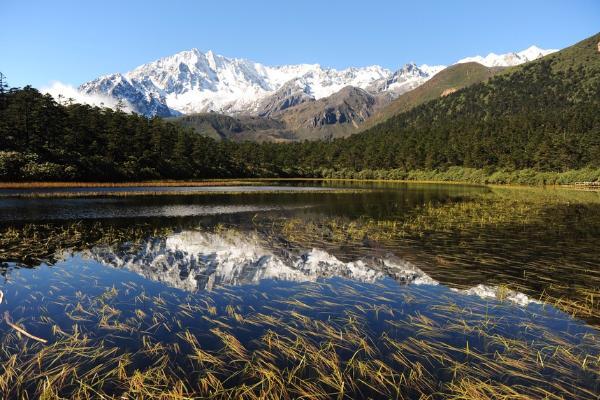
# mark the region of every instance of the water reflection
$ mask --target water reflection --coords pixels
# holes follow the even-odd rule
[[[386,276],[391,276],[400,282],[422,284],[436,282],[413,264],[397,258],[383,259],[360,259],[344,263],[328,252],[316,248],[303,252],[288,251],[284,249],[268,249],[263,241],[255,234],[244,234],[234,231],[216,233],[193,231],[185,231],[165,238],[152,239],[133,248],[126,246],[115,252],[110,248],[97,248],[90,251],[90,257],[105,264],[134,271],[152,280],[163,282],[171,286],[190,291],[210,290],[216,286],[254,284],[264,279],[272,279],[299,282],[314,282],[321,278],[342,277],[363,282],[373,282]]]
[[[141,244],[120,246],[115,252],[114,247],[96,247],[84,253],[86,257],[108,266],[129,270],[149,279],[180,289],[192,292],[203,290],[212,290],[216,287],[256,284],[265,279],[296,282],[315,282],[319,280],[336,277],[372,283],[387,277],[401,284],[424,285],[438,285],[438,282],[412,263],[388,253],[385,258],[370,257],[344,262],[324,250],[315,248],[301,252],[283,249],[269,249],[268,244],[255,234],[245,234],[230,230],[218,233],[186,231],[163,238],[153,238]],[[491,286],[480,283],[468,289],[452,289],[456,294],[475,295],[485,299],[506,300],[522,306],[539,302],[522,293],[496,286]]]
[[[191,188],[181,191],[181,195],[173,194],[173,188],[164,188],[166,193],[158,196],[126,196],[74,197],[60,197],[60,194],[81,193],[81,189],[71,189],[53,193],[58,197],[28,197],[20,198],[10,197],[23,192],[0,189],[0,223],[17,223],[21,221],[29,221],[40,222],[58,220],[104,219],[133,217],[191,216],[213,214],[219,212],[225,214],[236,211],[315,206],[323,213],[331,216],[340,215],[357,217],[363,215],[374,217],[388,216],[407,211],[423,203],[458,200],[464,196],[487,192],[488,188],[464,186],[438,186],[434,185],[418,188],[394,185],[393,190],[371,185],[361,186],[339,183],[332,187],[302,186],[269,186],[243,187],[244,194],[230,195],[219,193],[218,188]],[[359,189],[365,191],[353,192],[337,192],[333,189]],[[216,193],[200,195],[189,194],[199,191]],[[156,192],[159,188],[147,188]],[[119,188],[125,191],[132,188]],[[137,190],[145,188],[133,188]]]
[[[0,382],[0,395],[4,398],[62,397],[67,398],[155,398],[166,395],[176,398],[333,397],[364,398],[552,398],[596,399],[600,386],[600,341],[598,335],[600,308],[600,199],[598,194],[561,191],[394,185],[374,187],[375,191],[348,193],[254,193],[241,196],[158,196],[153,198],[0,199],[0,268],[4,273],[2,310],[23,329],[48,341],[47,345],[32,343],[7,324],[0,325],[4,374]]]

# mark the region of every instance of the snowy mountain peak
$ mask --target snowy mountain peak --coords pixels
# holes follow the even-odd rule
[[[545,50],[533,45],[528,48],[519,52],[512,52],[503,54],[489,53],[486,57],[480,56],[468,57],[460,60],[456,63],[476,62],[489,67],[506,67],[519,65],[527,62],[532,61],[557,51],[556,49],[549,49]]]
[[[194,47],[140,66],[124,74],[119,73],[103,76],[81,85],[78,90],[86,95],[99,95],[124,100],[128,108],[145,115],[167,116],[212,111],[228,114],[268,115],[270,111],[328,97],[348,86],[361,88],[373,95],[383,94],[392,99],[417,87],[445,68],[441,66],[418,65],[411,62],[394,71],[375,65],[342,69],[327,68],[317,64],[302,64],[275,66],[268,66],[249,60],[218,55],[211,50],[203,52]],[[532,46],[518,53],[494,54],[465,58],[458,62],[476,62],[488,66],[512,66],[536,59],[555,51]]]
[[[161,116],[212,111],[230,114],[257,114],[267,99],[289,82],[298,82],[306,96],[304,100],[327,97],[347,86],[353,86],[368,90],[375,87],[375,92],[388,91],[394,96],[419,85],[432,76],[432,71],[426,69],[422,70],[415,64],[408,64],[398,71],[394,72],[380,66],[352,67],[340,70],[322,67],[318,64],[303,64],[276,66],[268,66],[245,59],[231,58],[219,55],[210,50],[205,53],[195,48],[174,54],[140,66],[124,74],[114,74],[101,77],[80,86],[80,90],[86,94],[101,94],[124,99],[135,111],[146,114],[157,111]],[[389,80],[403,84],[393,86],[381,84]],[[150,103],[153,98],[162,102],[162,108]]]
[[[553,49],[545,50],[533,45],[528,48],[518,53],[519,57],[525,58],[529,61],[537,59],[556,51],[558,50]]]

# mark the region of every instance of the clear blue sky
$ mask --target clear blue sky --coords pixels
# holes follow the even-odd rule
[[[434,1],[327,0],[231,1],[168,1],[88,0],[66,1],[1,0],[0,5],[0,71],[4,72],[12,86],[32,85],[40,88],[55,80],[76,85],[103,74],[126,71],[157,58],[195,47],[229,56],[248,58],[265,64],[314,63],[337,68],[378,64],[395,69],[408,61],[431,64],[447,64],[467,56],[522,50],[532,44],[545,48],[562,48],[600,31],[600,0]]]

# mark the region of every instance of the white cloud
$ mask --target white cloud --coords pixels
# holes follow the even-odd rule
[[[119,100],[109,96],[97,94],[92,95],[83,93],[73,86],[57,81],[50,83],[50,86],[44,87],[39,90],[43,93],[47,93],[53,96],[55,100],[64,103],[71,99],[76,103],[81,103],[94,106],[105,107],[115,109]],[[124,111],[128,112],[132,112],[132,108],[128,102],[124,99]]]

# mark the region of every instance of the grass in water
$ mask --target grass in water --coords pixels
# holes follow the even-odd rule
[[[250,301],[260,290],[250,290],[241,295],[225,289],[210,295],[183,295],[177,291],[160,292],[160,298],[145,296],[135,304],[144,312],[136,312],[126,305],[146,290],[136,282],[124,282],[118,287],[93,286],[99,296],[80,293],[68,283],[61,285],[55,276],[58,296],[52,298],[53,307],[64,309],[67,319],[55,320],[42,309],[39,313],[26,306],[20,311],[27,315],[27,325],[48,333],[48,343],[44,344],[20,336],[18,332],[4,332],[0,354],[4,371],[0,378],[0,392],[3,398],[89,399],[146,398],[173,399],[207,398],[426,398],[463,399],[564,398],[595,399],[600,381],[600,339],[595,332],[549,332],[544,325],[552,322],[552,315],[531,319],[517,316],[506,319],[502,311],[509,306],[502,303],[486,304],[470,299],[458,307],[450,299],[433,297],[425,291],[408,306],[389,285],[307,284],[298,289],[280,288],[260,305]],[[82,279],[102,280],[86,270]],[[209,307],[219,309],[214,316]]]
[[[419,286],[400,288],[393,282],[360,283],[341,280],[269,287],[219,288],[212,292],[186,293],[131,278],[110,279],[108,271],[83,261],[74,268],[57,263],[63,250],[78,251],[97,245],[116,246],[170,234],[177,226],[157,228],[149,225],[116,227],[103,224],[55,224],[3,227],[0,236],[0,260],[29,264],[56,263],[42,272],[5,269],[4,301],[0,305],[29,334],[47,340],[44,344],[3,323],[1,327],[0,364],[0,398],[82,399],[311,398],[462,399],[597,399],[600,388],[600,340],[597,322],[599,304],[597,254],[587,254],[599,236],[598,196],[590,191],[567,195],[560,191],[512,190],[495,189],[494,194],[430,204],[385,219],[307,216],[301,218],[253,217],[254,232],[272,243],[276,238],[289,247],[339,249],[354,255],[374,246],[416,260],[427,274],[452,287],[461,288],[473,279],[499,285],[498,297],[489,301]],[[513,289],[529,294],[547,303],[521,309],[505,300]],[[561,253],[556,244],[576,249],[577,259]],[[214,231],[227,234],[228,225],[215,225]]]

